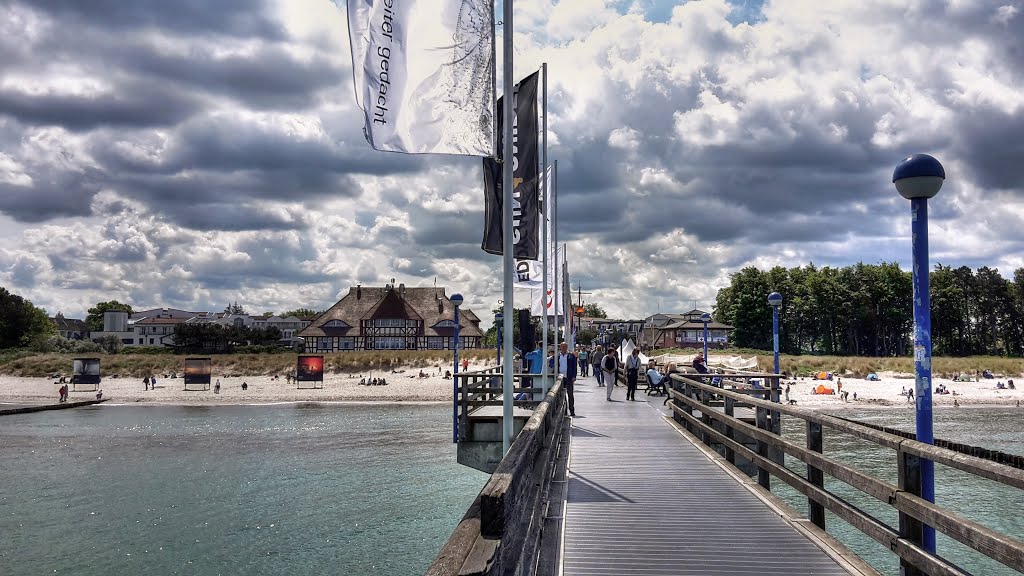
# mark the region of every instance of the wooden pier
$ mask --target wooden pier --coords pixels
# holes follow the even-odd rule
[[[827,511],[898,555],[904,576],[968,575],[954,560],[928,550],[924,543],[925,524],[1019,573],[1024,573],[1024,543],[1017,534],[1003,534],[942,505],[922,500],[919,469],[924,459],[1016,489],[1024,489],[1024,472],[1005,457],[977,449],[943,448],[825,414],[779,403],[780,376],[774,374],[728,373],[722,379],[675,373],[668,384],[668,402],[639,390],[638,401],[625,401],[625,388],[615,388],[611,403],[593,378],[578,378],[575,388],[576,418],[566,418],[561,384],[556,384],[538,405],[428,572],[429,576],[479,575],[564,576],[696,574],[877,574],[875,569],[825,532]],[[825,435],[839,432],[894,451],[898,483],[870,476],[822,450]],[[474,442],[473,411],[493,409],[498,400],[494,387],[476,383],[485,373],[466,374],[458,403],[461,413],[460,441]],[[839,481],[897,511],[899,524],[892,525],[831,489]],[[787,484],[807,499],[807,510],[797,511],[770,492],[773,483]],[[797,442],[782,435],[782,417],[804,420],[807,435]],[[799,460],[807,469],[795,471],[786,465]],[[746,385],[754,379],[770,384],[766,388]]]
[[[684,437],[659,411],[663,399],[638,393],[638,401],[626,402],[624,388],[615,388],[613,402],[606,401],[604,388],[598,388],[593,379],[580,379],[575,394],[577,417],[572,419],[567,497],[564,513],[563,575],[570,576],[685,574],[820,575],[863,573],[833,548],[831,539],[796,519],[788,519],[786,513],[752,487],[751,482],[719,465],[708,453]]]

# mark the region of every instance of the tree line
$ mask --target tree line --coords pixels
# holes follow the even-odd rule
[[[807,266],[789,268],[775,267],[767,271],[747,267],[732,275],[730,285],[718,291],[715,308],[715,320],[734,326],[731,340],[735,346],[762,349],[772,349],[772,312],[766,296],[775,290],[784,296],[780,312],[780,351],[789,354],[809,353],[837,355],[892,356],[910,355],[913,345],[913,296],[912,275],[893,262],[874,265],[860,263],[842,268]],[[930,274],[930,287],[933,355],[942,356],[993,355],[1002,356],[1024,356],[1024,268],[1016,269],[1012,281],[1002,277],[996,268],[982,267],[975,271],[965,265],[958,268],[937,264]]]

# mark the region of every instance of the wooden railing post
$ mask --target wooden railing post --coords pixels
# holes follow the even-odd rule
[[[823,448],[823,429],[820,423],[809,421],[806,421],[806,444],[808,449],[822,454]],[[823,505],[816,502],[812,499],[808,497],[808,516],[809,520],[821,529],[825,530],[825,510]],[[807,466],[807,478],[810,483],[820,488],[824,487],[824,476],[823,471],[809,464]]]
[[[725,397],[725,415],[730,418],[734,417],[735,400],[731,397]],[[735,466],[735,453],[733,449],[727,445],[725,447],[725,455],[726,459],[731,465]],[[725,436],[731,440],[735,438],[734,428],[730,424],[726,424]]]
[[[776,376],[770,379],[770,401],[777,404],[781,403],[781,397],[780,378]],[[782,415],[780,411],[771,411],[770,419],[771,431],[778,436],[782,436]],[[773,448],[770,452],[772,460],[781,465],[785,465],[785,454],[781,449]]]
[[[768,419],[768,412],[765,408],[758,406],[756,409],[756,428],[763,430],[770,430]],[[770,474],[764,467],[759,464],[757,465],[758,475],[758,484],[765,489],[770,490]],[[756,442],[757,453],[763,457],[767,457],[769,447],[767,443],[758,439]],[[763,401],[765,396],[765,392],[763,391],[758,394]]]
[[[922,493],[921,458],[915,455],[907,453],[902,450],[897,450],[898,466],[898,489],[919,497]],[[901,511],[899,515],[899,531],[900,537],[923,548],[924,538],[923,522]],[[900,563],[900,576],[927,576],[922,571],[905,560],[901,558]]]
[[[692,398],[692,385],[688,382],[684,382],[684,395],[688,398]],[[692,406],[687,403],[683,403],[683,409],[688,415],[692,416],[693,412]],[[692,426],[689,421],[683,420],[684,427],[689,433],[693,434],[694,431]]]
[[[709,412],[711,409],[711,392],[705,389],[701,389],[701,402],[702,406],[701,411],[701,422],[706,426],[710,428],[712,425],[712,420]],[[712,442],[712,435],[702,429],[702,440],[706,445],[710,446]]]

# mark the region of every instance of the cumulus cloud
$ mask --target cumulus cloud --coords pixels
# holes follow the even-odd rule
[[[894,165],[909,153],[930,152],[946,165],[948,180],[933,205],[932,261],[998,267],[1008,275],[1021,261],[1024,177],[1024,13],[1006,0],[952,1],[848,0],[708,0],[700,2],[527,0],[516,4],[516,73],[521,76],[549,62],[549,158],[559,160],[559,239],[569,246],[570,273],[610,314],[623,317],[709,305],[731,272],[747,265],[845,264],[909,259],[909,209],[889,182]],[[0,11],[0,220],[0,283],[17,288],[42,306],[80,314],[95,302],[117,297],[137,305],[210,309],[236,299],[254,311],[327,306],[349,286],[397,279],[411,285],[445,285],[461,291],[485,319],[501,297],[501,260],[479,250],[483,217],[479,159],[378,154],[365,145],[354,100],[344,13],[329,0],[198,3],[79,1],[10,1]]]

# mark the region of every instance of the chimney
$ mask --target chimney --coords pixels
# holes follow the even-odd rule
[[[399,291],[400,297],[405,298],[406,292],[405,286],[404,283],[403,283],[399,285]]]
[[[361,284],[357,284],[356,291],[356,297],[358,301],[361,297]]]

